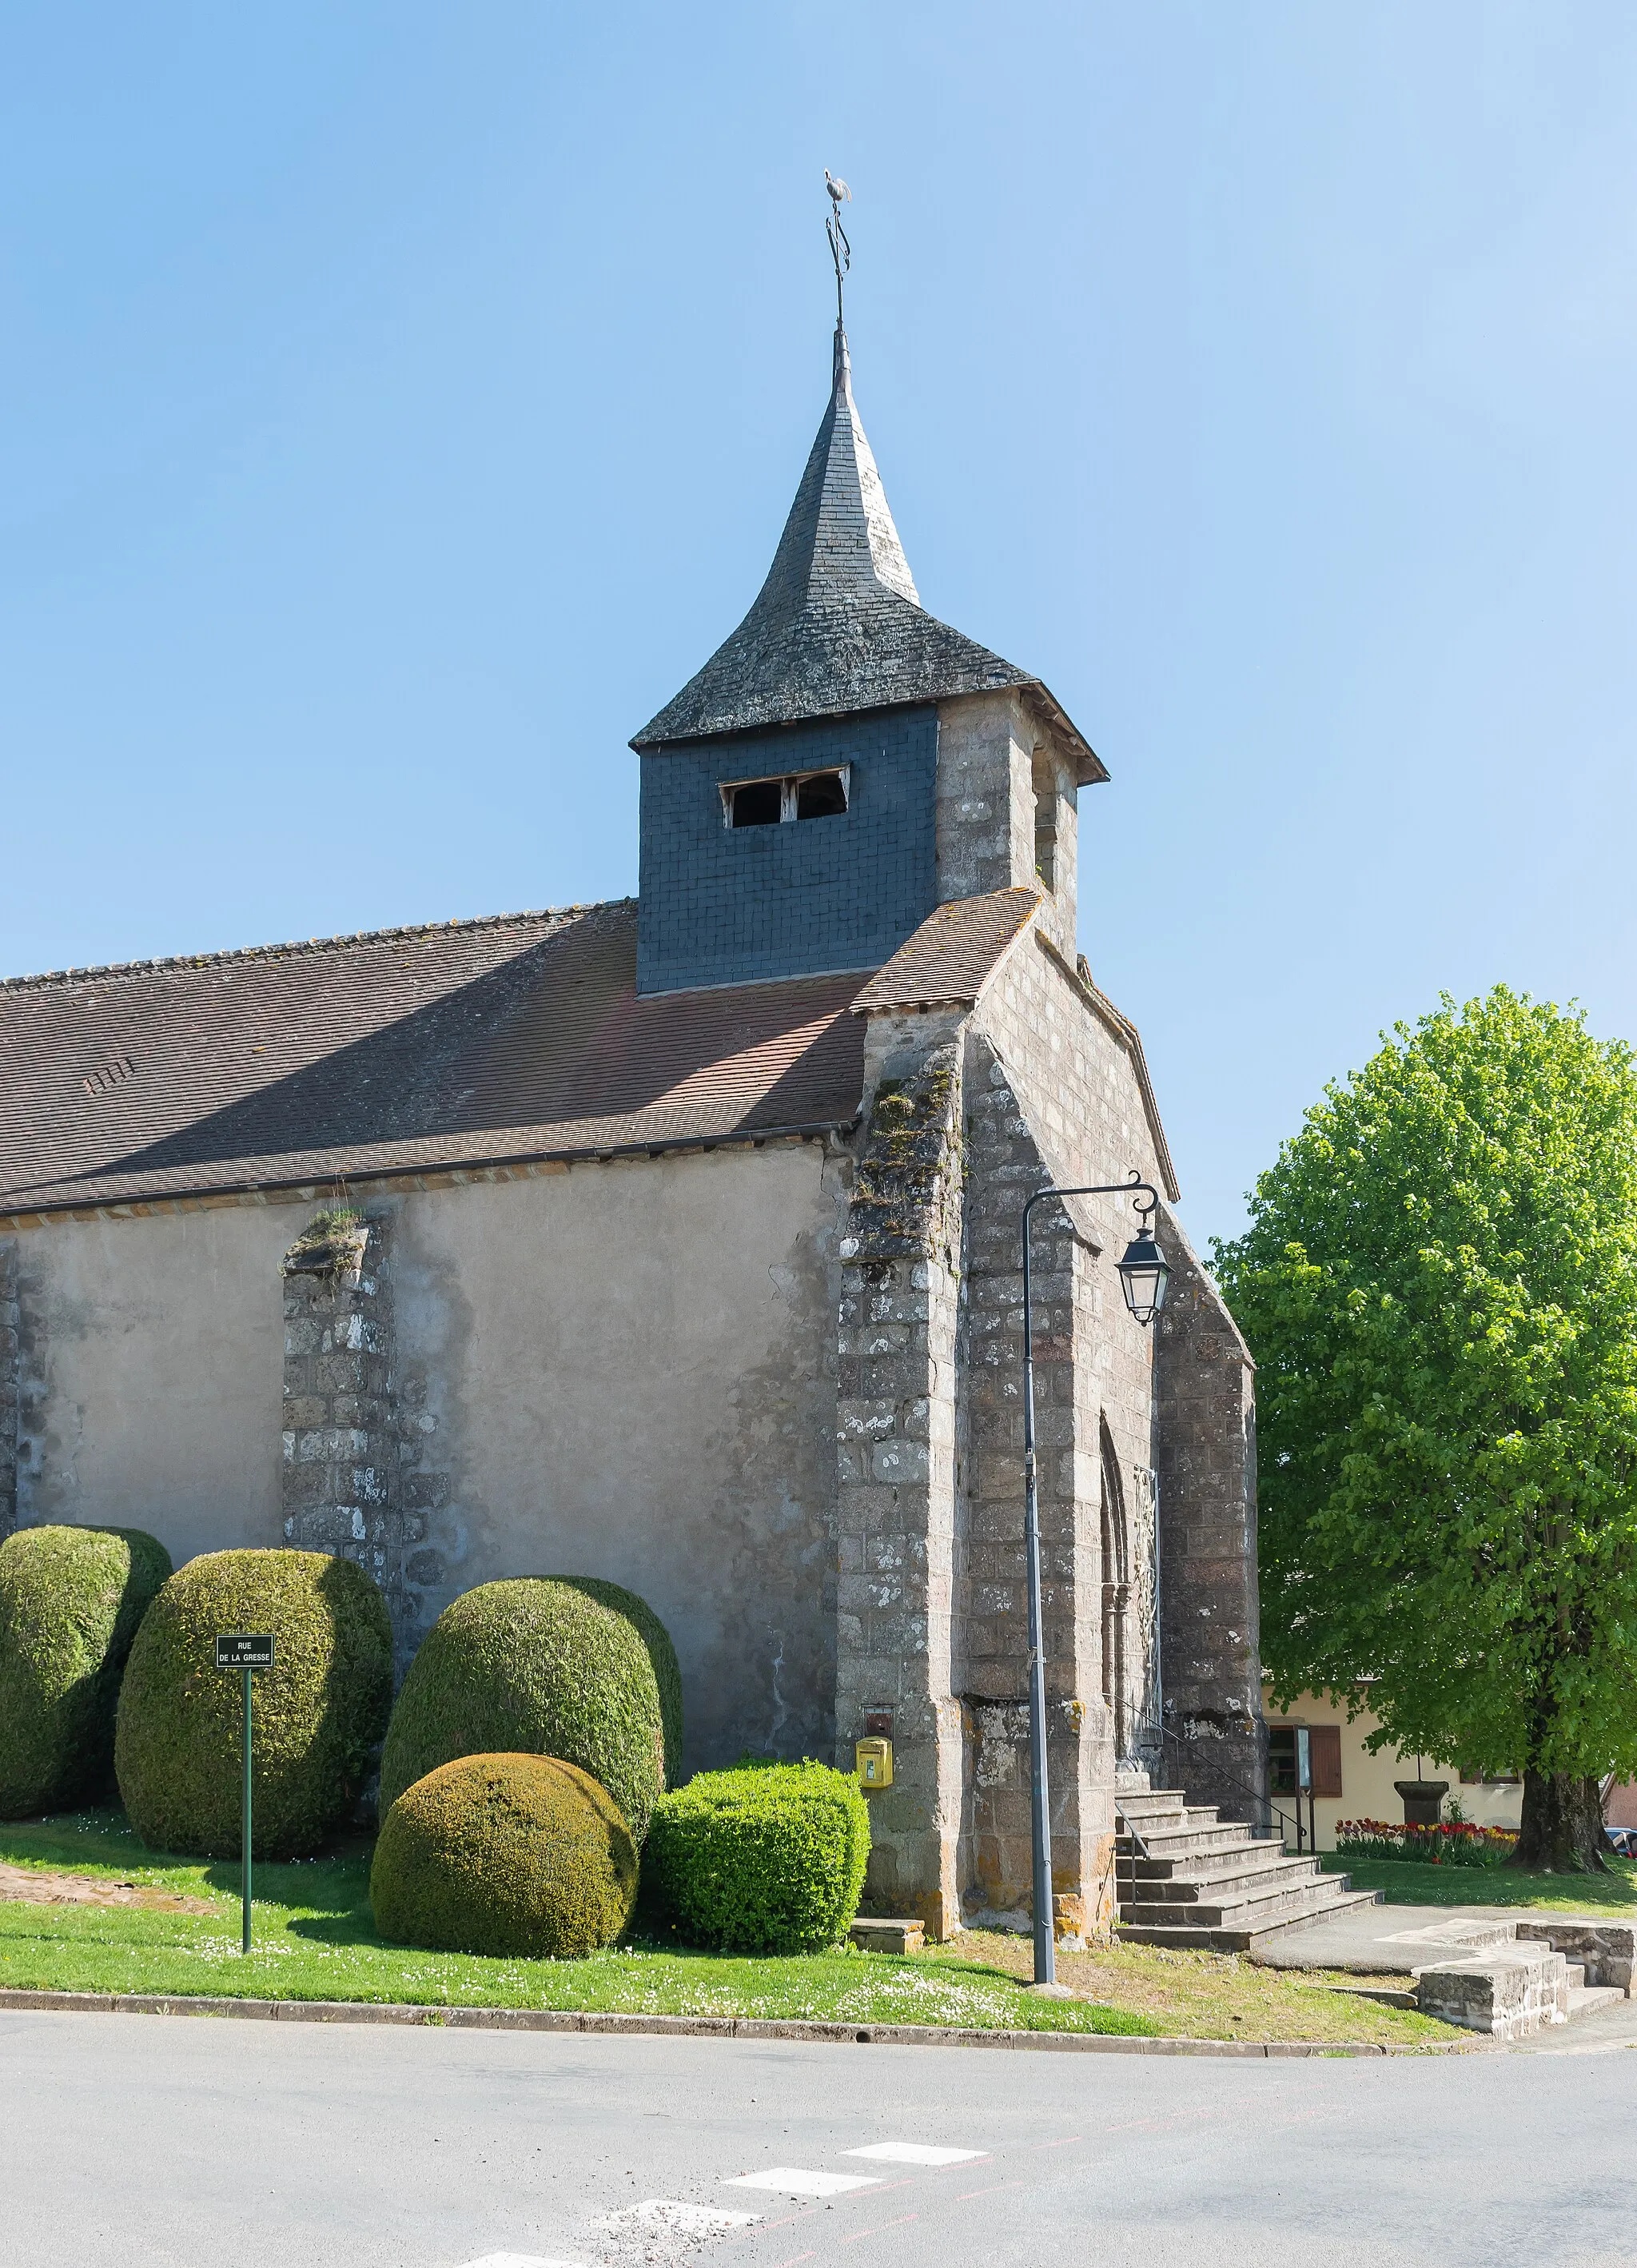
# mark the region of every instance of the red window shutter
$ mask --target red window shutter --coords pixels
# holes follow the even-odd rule
[[[1335,1725],[1317,1725],[1310,1727],[1310,1747],[1312,1793],[1318,1797],[1340,1797],[1342,1793],[1340,1727]]]

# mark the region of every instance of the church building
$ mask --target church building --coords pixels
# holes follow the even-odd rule
[[[1136,1224],[1124,1195],[1039,1206],[1033,1233],[1039,1491],[1056,1911],[1069,1942],[1112,1915],[1116,1790],[1144,1774],[1247,1819],[1265,1778],[1256,1593],[1252,1365],[1171,1211],[1176,1180],[1137,1031],[1076,952],[1082,884],[1095,949],[1101,873],[1122,854],[1091,815],[1105,767],[1044,682],[924,611],[855,404],[846,335],[837,324],[829,400],[766,582],[741,625],[632,743],[641,767],[640,892],[636,899],[14,979],[0,985],[0,1530],[48,1521],[144,1527],[182,1559],[225,1546],[284,1544],[351,1556],[388,1598],[403,1661],[450,1601],[488,1579],[569,1572],[613,1579],[644,1594],[672,1631],[684,1673],[688,1771],[758,1755],[852,1762],[867,1732],[891,1740],[892,1783],[871,1793],[870,1907],[922,1915],[931,1933],[1029,1918],[1030,1848],[1020,1260],[1024,1201],[1046,1185],[1149,1182],[1171,1288],[1152,1329],[1127,1313],[1114,1266]]]

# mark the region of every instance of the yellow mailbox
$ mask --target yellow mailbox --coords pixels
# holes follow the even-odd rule
[[[866,1789],[887,1787],[892,1784],[892,1756],[891,1742],[885,1738],[872,1737],[861,1740],[855,1743],[856,1774],[861,1786]]]

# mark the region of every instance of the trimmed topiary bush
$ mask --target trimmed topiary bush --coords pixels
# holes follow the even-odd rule
[[[388,1940],[432,1949],[510,1956],[579,1958],[613,1941],[628,1922],[639,1878],[636,1849],[617,1804],[590,1774],[559,1759],[522,1753],[466,1756],[437,1767],[400,1793],[385,1814],[371,1867],[371,1895],[378,1930]]]
[[[156,1538],[140,1530],[53,1526],[21,1529],[0,1543],[0,1818],[25,1817],[106,1795],[112,1779],[116,1702],[126,1660],[145,1610],[172,1571],[171,1557]]]
[[[681,1773],[683,1746],[683,1703],[680,1671],[674,1646],[665,1625],[644,1599],[620,1585],[601,1579],[562,1575],[548,1580],[567,1583],[631,1621],[649,1653],[658,1690],[664,1731],[666,1786],[675,1786]]]
[[[383,1815],[406,1789],[443,1764],[467,1756],[519,1752],[562,1758],[591,1775],[613,1796],[640,1849],[652,1808],[664,1786],[664,1743],[658,1687],[647,1649],[631,1621],[569,1582],[516,1578],[480,1586],[451,1602],[421,1644],[395,1705],[382,1759],[380,1800]]]
[[[319,1847],[359,1793],[387,1720],[392,1692],[392,1635],[385,1598],[367,1573],[352,1562],[317,1552],[238,1549],[197,1557],[173,1575],[154,1600],[131,1651],[118,1710],[115,1763],[120,1791],[133,1825],[150,1847],[213,1857],[237,1856],[239,1848],[242,1762],[242,1689],[239,1675],[214,1667],[214,1639],[219,1633],[270,1631],[275,1638],[274,1670],[255,1673],[253,1687],[254,1854],[273,1859],[303,1856]]]
[[[661,1799],[655,1810],[644,1859],[650,1881],[686,1938],[702,1946],[745,1953],[791,1953],[823,1948],[844,1936],[856,1915],[870,1843],[868,1811],[855,1779],[810,1760],[703,1773]]]

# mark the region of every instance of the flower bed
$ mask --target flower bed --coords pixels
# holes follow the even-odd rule
[[[1486,1867],[1501,1863],[1512,1854],[1517,1840],[1515,1831],[1457,1820],[1416,1826],[1367,1819],[1339,1822],[1335,1832],[1337,1854],[1355,1859],[1397,1859],[1460,1867]]]

